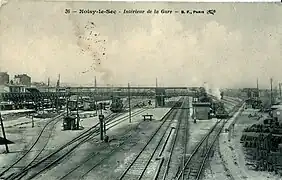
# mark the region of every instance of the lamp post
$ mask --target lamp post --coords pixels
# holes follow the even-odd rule
[[[131,103],[130,90],[130,85],[128,82],[128,93],[129,107],[129,123],[131,123]]]

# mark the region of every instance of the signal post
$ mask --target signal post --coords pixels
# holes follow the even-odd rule
[[[109,138],[106,134],[106,122],[104,121],[105,117],[102,112],[103,108],[103,104],[101,103],[100,102],[101,114],[99,115],[100,127],[100,138],[103,142],[103,140],[106,142],[108,142]],[[105,138],[104,136],[105,134]]]
[[[100,103],[100,107],[101,113],[99,116],[100,126],[100,139],[103,140],[104,140],[104,135],[103,137],[104,131],[104,115],[102,113],[103,105],[104,104]]]
[[[100,139],[103,140],[104,139],[103,135],[104,131],[104,127],[103,123],[104,119],[104,115],[102,114],[99,115],[100,125]]]

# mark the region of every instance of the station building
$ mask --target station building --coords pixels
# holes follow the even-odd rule
[[[211,103],[209,102],[195,102],[191,105],[193,105],[193,117],[194,117],[199,120],[205,120],[210,119],[211,105]]]

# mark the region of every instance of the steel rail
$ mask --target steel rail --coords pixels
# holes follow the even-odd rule
[[[43,133],[48,126],[53,122],[55,122],[55,124],[53,124],[53,126],[61,120],[62,116],[66,113],[63,113],[55,117],[51,120],[46,123],[38,135],[35,141],[34,142],[24,154],[12,164],[10,166],[0,173],[0,176],[2,176],[6,173],[17,164],[30,153],[35,146],[39,141],[42,136]],[[42,148],[36,156],[40,156],[38,155],[43,151],[47,144],[47,142],[44,146],[44,148]],[[59,121],[54,121],[57,120]],[[50,134],[51,136],[51,133]]]

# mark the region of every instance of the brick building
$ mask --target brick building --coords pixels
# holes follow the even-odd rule
[[[0,85],[3,85],[9,83],[9,74],[6,72],[0,72]]]
[[[23,85],[27,86],[30,86],[31,84],[31,77],[26,74],[21,74],[19,75],[15,75],[14,80],[16,85],[17,84]]]

